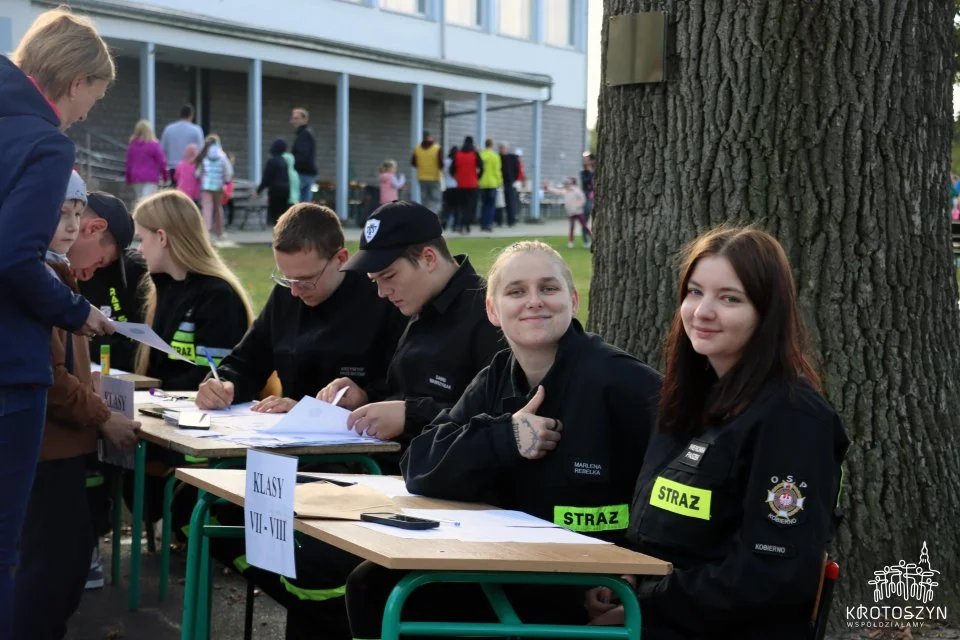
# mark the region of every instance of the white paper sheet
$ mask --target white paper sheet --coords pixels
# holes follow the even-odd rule
[[[249,450],[246,462],[246,485],[244,510],[246,559],[250,564],[290,578],[296,578],[293,523],[294,511],[294,491],[296,484],[297,458]]]
[[[100,396],[111,410],[121,413],[131,420],[135,419],[134,414],[135,398],[134,383],[110,376],[105,376],[100,379],[99,392]],[[109,439],[105,438],[100,441],[98,449],[100,460],[105,463],[128,469],[134,469],[135,457],[135,448],[121,449],[113,445]]]
[[[387,476],[352,474],[310,473],[305,473],[301,472],[302,475],[308,475],[314,477],[326,478],[340,481],[351,482],[372,488],[376,490],[390,498],[401,497],[408,497],[414,495],[407,491],[404,481],[399,478]]]
[[[505,527],[547,528],[559,528],[559,525],[553,523],[519,511],[505,510],[419,509],[404,509],[404,513],[415,517],[452,522],[459,522],[462,527],[482,529]]]
[[[340,435],[352,433],[347,426],[347,419],[350,413],[347,409],[342,408],[306,395],[292,410],[284,415],[282,420],[272,427],[271,431],[277,433],[306,433],[315,434],[324,433]]]
[[[191,364],[197,364],[193,361],[183,356],[156,334],[152,328],[146,324],[140,323],[118,322],[114,321],[114,325],[116,332],[129,338],[147,345],[162,352],[166,353]]]
[[[510,543],[569,544],[611,544],[606,542],[561,528],[523,527],[500,527],[484,530],[468,527],[457,527],[442,522],[438,528],[425,530],[408,530],[374,523],[360,522],[360,526],[392,536],[408,539],[424,539],[453,540],[468,542]]]

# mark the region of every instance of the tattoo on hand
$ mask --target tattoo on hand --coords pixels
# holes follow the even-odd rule
[[[519,417],[515,417],[513,421],[513,429],[519,452],[526,457],[534,452],[539,441],[539,436],[536,430],[529,420],[524,416]]]

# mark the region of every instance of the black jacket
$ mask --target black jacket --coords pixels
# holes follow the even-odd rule
[[[389,301],[378,297],[375,285],[356,272],[346,272],[344,280],[328,299],[316,307],[310,307],[292,296],[288,289],[276,285],[263,309],[240,343],[223,361],[218,372],[222,379],[235,383],[235,403],[255,399],[273,371],[277,371],[285,396],[298,400],[305,396],[313,396],[336,377],[349,377],[372,393],[371,401],[377,401],[375,386],[382,389],[388,365],[407,320]]]
[[[217,365],[242,338],[248,327],[247,315],[241,298],[226,281],[219,278],[191,273],[182,281],[177,281],[166,274],[150,274],[157,289],[157,303],[153,326],[154,331],[180,353],[196,363],[192,365],[157,350],[151,350],[147,374],[161,380],[161,387],[168,390],[196,390],[210,370],[202,349],[206,346]]]
[[[505,346],[500,331],[489,322],[485,306],[485,281],[476,272],[464,254],[456,257],[460,266],[443,291],[427,304],[418,316],[411,318],[389,366],[387,381],[387,400],[405,400],[405,432],[398,440],[405,441],[419,434],[443,409],[453,406],[479,371],[489,364],[495,354]]]
[[[96,270],[91,279],[85,282],[79,282],[80,293],[95,307],[111,307],[111,319],[123,322],[143,323],[143,298],[139,290],[141,282],[146,271],[146,265],[141,253],[128,249],[122,255],[120,259],[106,266]],[[135,368],[135,358],[139,343],[119,334],[92,338],[89,345],[91,362],[99,363],[101,345],[106,344],[110,345],[110,360],[112,368],[132,372]],[[122,260],[126,271],[126,286],[121,275],[120,260]]]
[[[628,511],[636,479],[654,423],[661,379],[658,373],[626,353],[605,343],[599,336],[585,333],[576,319],[560,341],[556,361],[542,381],[546,399],[537,414],[562,421],[562,436],[557,448],[539,460],[527,460],[519,454],[512,426],[512,414],[522,408],[533,395],[523,372],[509,348],[497,354],[490,366],[479,373],[453,408],[443,412],[410,445],[400,464],[410,492],[442,499],[485,502],[507,509],[521,510],[571,529],[615,542],[623,542],[629,519]]]
[[[288,168],[286,161],[281,155],[272,155],[268,160],[265,165],[260,184],[257,189],[258,195],[265,190],[274,191],[289,191],[290,187]]]
[[[689,441],[680,442],[660,433],[652,438],[637,485],[629,534],[630,541],[640,551],[674,563],[674,572],[655,583],[648,582],[639,591],[645,624],[665,626],[690,638],[713,637],[726,633],[745,638],[807,638],[825,547],[835,533],[842,461],[849,444],[843,425],[830,405],[804,382],[791,388],[782,383],[770,383],[741,414]]]
[[[501,154],[501,168],[502,178],[505,186],[512,186],[519,178],[519,171],[520,165],[519,160],[519,156],[513,153]]]
[[[294,166],[295,171],[301,174],[314,176],[318,174],[316,163],[316,148],[315,139],[312,131],[308,125],[302,125],[297,129],[293,145],[291,151],[295,159]]]

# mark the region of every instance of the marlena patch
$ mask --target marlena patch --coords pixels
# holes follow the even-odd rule
[[[793,476],[789,475],[782,479],[776,476],[771,477],[772,487],[768,490],[766,501],[772,512],[767,514],[767,518],[776,524],[784,526],[794,525],[798,523],[797,515],[804,509],[805,498],[800,490],[807,489],[807,482],[796,482]]]

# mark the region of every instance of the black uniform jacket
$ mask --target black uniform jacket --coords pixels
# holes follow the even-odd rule
[[[523,372],[509,348],[497,354],[492,363],[476,377],[454,407],[442,413],[420,436],[414,439],[400,463],[409,491],[436,498],[485,502],[505,508],[524,511],[576,531],[622,543],[628,524],[630,499],[654,423],[661,378],[658,373],[626,353],[605,343],[599,336],[584,333],[576,319],[561,340],[555,363],[541,382],[546,396],[537,415],[559,419],[563,427],[557,449],[534,461],[520,456],[512,427],[512,414],[526,405],[532,395]]]
[[[389,362],[407,320],[389,301],[379,298],[374,284],[357,272],[345,272],[344,280],[328,299],[315,307],[310,307],[291,295],[290,290],[276,285],[263,309],[239,344],[220,366],[219,375],[235,384],[235,402],[243,402],[255,399],[273,371],[277,371],[284,395],[298,401],[305,396],[313,396],[337,377],[349,377],[373,394],[372,388],[376,383],[382,388]]]
[[[242,338],[248,327],[247,314],[241,298],[226,281],[216,277],[191,273],[182,281],[177,281],[166,274],[151,274],[157,293],[157,302],[153,328],[158,335],[195,364],[188,363],[157,350],[151,350],[147,375],[161,379],[161,387],[168,390],[195,390],[210,371],[203,349],[205,347],[218,365]]]
[[[387,381],[387,400],[405,400],[405,419],[404,434],[397,440],[404,441],[419,434],[443,409],[453,406],[473,379],[505,345],[500,330],[490,323],[485,308],[486,285],[484,279],[477,274],[465,255],[455,257],[460,266],[441,293],[434,297],[417,316],[411,318],[389,366]]]
[[[116,261],[95,271],[90,280],[78,283],[80,292],[95,307],[110,307],[111,311],[110,317],[117,321],[143,323],[143,298],[140,291],[140,284],[146,272],[146,265],[141,253],[129,249]],[[135,370],[135,358],[139,343],[119,334],[95,337],[89,341],[91,363],[99,363],[101,345],[110,344],[111,367],[129,372]],[[120,268],[120,259],[124,262],[126,274],[126,285],[123,279]]]
[[[841,472],[840,466],[850,441],[834,409],[805,382],[792,385],[771,382],[741,414],[689,441],[681,442],[660,433],[653,436],[637,485],[628,537],[637,550],[674,563],[675,570],[652,589],[639,589],[645,625],[660,622],[690,638],[713,637],[728,633],[747,638],[806,638],[826,546],[836,530]]]

